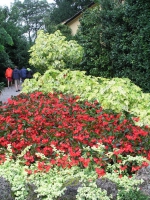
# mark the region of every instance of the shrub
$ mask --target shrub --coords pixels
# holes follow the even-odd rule
[[[35,43],[31,48],[29,52],[31,57],[29,61],[29,63],[35,67],[36,68],[42,73],[44,73],[48,68],[52,68],[53,67],[57,69],[62,69],[69,65],[71,67],[81,62],[83,51],[82,47],[74,40],[67,41],[65,35],[64,37],[58,29],[54,34],[50,34],[50,36],[47,32],[46,34],[42,31],[38,31],[38,33],[37,38]]]
[[[14,158],[24,149],[31,144],[31,150],[26,153],[24,157],[27,165],[41,160],[41,156],[38,156],[37,153],[41,153],[46,156],[46,160],[49,159],[50,163],[64,168],[74,166],[80,166],[81,168],[92,167],[95,165],[95,169],[99,175],[105,174],[105,170],[109,168],[109,171],[116,170],[121,174],[132,174],[145,164],[143,157],[150,159],[149,127],[142,128],[136,125],[131,117],[126,118],[120,114],[113,113],[111,110],[103,110],[101,106],[97,101],[90,103],[87,101],[80,101],[79,97],[75,97],[68,95],[64,95],[60,93],[50,93],[45,95],[41,92],[36,92],[29,95],[22,94],[9,101],[9,103],[0,107],[0,136],[0,146],[5,154],[8,144],[11,144]],[[40,167],[46,170],[49,166],[39,162]],[[115,163],[116,168],[112,169],[110,166]],[[142,157],[136,157],[136,155],[140,156]]]
[[[5,86],[4,82],[0,82],[0,95]]]
[[[77,71],[73,71],[67,70],[61,71],[52,69],[46,71],[43,76],[38,73],[33,76],[36,77],[32,80],[26,80],[23,86],[23,92],[28,93],[35,91],[41,91],[47,93],[57,91],[62,93],[67,94],[79,95],[82,100],[89,100],[87,101],[97,100],[101,104],[104,109],[111,109],[117,112],[125,112],[133,115],[140,118],[137,124],[141,126],[146,124],[150,125],[150,94],[143,93],[141,89],[130,81],[130,80],[125,78],[123,79],[119,78],[107,79],[101,77],[97,77],[85,76],[85,72]]]
[[[11,188],[15,200],[22,200],[29,199],[33,199],[30,193],[31,191],[31,184],[34,188],[34,199],[38,200],[42,199],[43,200],[59,200],[62,195],[64,200],[65,198],[64,193],[67,188],[66,184],[72,180],[76,180],[76,182],[80,184],[76,198],[78,200],[85,198],[88,200],[104,199],[104,200],[108,199],[112,199],[111,195],[107,194],[111,192],[109,190],[105,190],[104,187],[100,188],[97,185],[97,176],[96,172],[91,170],[91,168],[87,168],[83,169],[77,166],[73,166],[72,168],[68,168],[62,169],[61,167],[55,166],[45,172],[40,168],[38,162],[33,163],[29,166],[26,166],[22,159],[24,155],[29,149],[31,147],[27,147],[20,155],[18,155],[15,161],[12,158],[12,153],[9,145],[7,149],[8,153],[6,155],[7,159],[0,166],[0,176],[2,176],[9,181],[12,187]],[[124,200],[124,196],[121,194],[127,194],[131,192],[133,194],[135,191],[135,195],[129,195],[129,197],[137,197],[142,200],[143,195],[138,192],[138,185],[143,182],[140,180],[136,180],[134,176],[130,178],[126,176],[122,176],[122,178],[118,178],[118,173],[114,172],[113,174],[107,173],[101,181],[108,177],[116,184],[117,188],[118,195],[117,199],[121,199]],[[145,200],[149,199],[145,195]]]

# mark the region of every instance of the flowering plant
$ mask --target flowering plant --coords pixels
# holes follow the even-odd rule
[[[131,116],[125,117],[121,114],[117,114],[109,110],[104,110],[97,101],[91,103],[87,101],[81,101],[78,96],[74,97],[70,95],[64,95],[60,93],[54,93],[44,94],[41,92],[36,92],[29,95],[23,94],[8,100],[8,104],[0,106],[0,148],[2,149],[0,157],[2,163],[5,159],[5,154],[8,144],[11,144],[13,153],[12,156],[15,159],[17,155],[27,147],[31,146],[30,150],[25,153],[24,158],[28,166],[37,161],[38,161],[38,170],[45,171],[49,171],[51,167],[56,166],[64,168],[70,168],[74,166],[85,168],[89,167],[97,172],[98,176],[103,176],[106,172],[106,168],[110,165],[116,165],[116,170],[121,174],[127,174],[131,175],[143,166],[147,165],[146,159],[150,160],[150,140],[149,138],[150,130],[148,126],[142,127],[135,125],[134,120]],[[136,154],[140,156],[144,159],[136,159]],[[45,160],[41,158],[41,154],[45,155]],[[130,159],[130,156],[135,157],[135,159]],[[46,163],[48,159],[49,164]]]
[[[93,77],[85,75],[85,71],[78,71],[64,70],[60,71],[55,69],[49,69],[42,75],[39,73],[34,74],[34,78],[31,80],[26,80],[23,85],[23,93],[29,93],[37,91],[41,91],[45,93],[56,91],[62,92],[64,94],[71,94],[80,96],[81,99],[90,101],[96,99],[101,104],[103,108],[107,109],[111,109],[117,112],[121,112],[125,111],[130,113],[140,118],[140,120],[135,123],[141,126],[144,124],[150,124],[150,93],[143,93],[141,89],[130,81],[129,79],[125,78],[116,78],[108,79],[100,77]]]
[[[16,160],[12,159],[12,154],[11,145],[8,145],[5,162],[0,165],[0,176],[2,176],[10,182],[12,187],[11,188],[15,200],[35,199],[39,198],[45,200],[58,200],[60,196],[64,195],[64,193],[67,189],[67,187],[73,184],[80,185],[77,191],[76,200],[86,199],[91,200],[100,199],[109,200],[116,196],[118,200],[125,200],[129,198],[134,199],[143,200],[148,200],[148,197],[139,191],[139,185],[144,181],[140,180],[137,180],[134,175],[129,178],[125,175],[120,178],[117,172],[109,173],[108,171],[101,180],[104,182],[108,180],[112,181],[117,187],[117,193],[109,195],[107,190],[99,188],[97,184],[100,179],[97,179],[97,175],[96,171],[92,171],[89,167],[83,169],[78,166],[74,166],[70,168],[61,168],[56,165],[45,173],[45,171],[37,170],[39,163],[38,161],[34,163],[27,167],[22,160],[22,158],[25,154],[31,147],[31,146],[26,147],[16,158]],[[103,150],[103,146],[99,146],[99,148],[93,148],[99,152]],[[34,198],[31,185],[34,185]],[[42,159],[45,159],[45,156],[41,154]],[[111,166],[114,168],[114,165]]]

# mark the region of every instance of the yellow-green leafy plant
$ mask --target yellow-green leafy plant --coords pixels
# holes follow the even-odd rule
[[[23,86],[23,92],[28,93],[36,91],[41,91],[47,93],[57,91],[67,94],[79,95],[81,98],[81,100],[90,100],[88,101],[97,100],[101,104],[104,109],[111,109],[117,112],[124,112],[132,114],[140,118],[138,125],[146,124],[150,125],[150,93],[143,93],[141,89],[130,81],[129,79],[125,78],[116,78],[108,79],[100,77],[94,77],[85,75],[85,72],[77,71],[65,70],[61,71],[54,69],[49,69],[42,75],[38,73],[34,75],[34,79],[30,80],[26,80]]]
[[[30,53],[31,59],[30,57],[29,63],[35,67],[39,72],[44,73],[48,68],[52,68],[52,66],[57,69],[62,69],[69,65],[70,66],[72,66],[80,63],[83,55],[83,48],[74,40],[67,41],[65,35],[64,37],[58,29],[54,34],[43,33],[45,32],[41,30],[38,33],[37,38],[34,45],[33,45],[29,51]]]
[[[22,159],[23,155],[30,149],[29,145],[14,161],[12,158],[12,154],[11,149],[9,144],[6,160],[0,164],[0,175],[10,182],[12,190],[14,194],[15,200],[25,200],[28,196],[28,191],[27,184],[33,184],[37,187],[34,192],[36,192],[38,197],[42,198],[42,200],[56,200],[63,195],[70,180],[76,180],[76,183],[80,183],[80,186],[77,191],[76,199],[79,200],[85,199],[90,200],[101,199],[106,200],[110,200],[112,196],[108,196],[106,191],[101,189],[96,185],[96,181],[98,178],[97,173],[89,167],[83,169],[78,166],[75,166],[71,168],[63,168],[55,166],[46,171],[42,171],[42,167],[40,166],[38,161],[29,166],[26,166]],[[117,185],[118,194],[117,196],[117,200],[122,200],[121,195],[126,192],[127,193],[131,191],[135,191],[135,192],[139,190],[138,186],[142,183],[142,180],[136,180],[135,175],[130,178],[125,175],[120,178],[118,173],[114,170],[112,173],[108,172],[101,178],[104,179],[106,178],[113,182]],[[100,155],[103,151],[104,146],[99,145],[97,150]],[[47,158],[43,155],[36,155],[41,157],[44,161]],[[139,200],[143,199],[141,197],[139,196]],[[145,195],[145,200],[148,199]],[[47,165],[49,162],[47,159]],[[63,153],[62,151],[58,153]],[[93,149],[96,150],[96,148]]]

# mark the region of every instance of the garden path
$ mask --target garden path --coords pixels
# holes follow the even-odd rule
[[[4,103],[8,101],[7,100],[13,96],[18,96],[16,95],[20,94],[20,92],[16,92],[15,86],[14,85],[10,87],[11,88],[6,87],[3,89],[1,94],[0,95],[0,102]]]

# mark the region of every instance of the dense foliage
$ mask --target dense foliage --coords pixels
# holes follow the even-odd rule
[[[0,6],[0,64],[1,62],[0,71],[0,77],[3,77],[4,75],[5,66],[11,63],[11,60],[6,50],[6,46],[10,46],[13,45],[13,41],[11,37],[7,31],[5,26],[4,25],[6,20],[8,16],[8,9],[6,8],[1,8]],[[0,81],[4,81],[2,80],[0,80]]]
[[[23,31],[23,32],[26,36],[28,41],[29,41],[30,45],[32,45],[37,36],[37,31],[43,29],[41,30],[45,30],[45,23],[49,23],[45,21],[49,16],[51,11],[50,6],[47,2],[48,1],[30,0],[25,0],[24,2],[18,1],[14,2],[14,3],[10,10],[10,17],[9,17],[13,22],[18,24],[22,27]]]
[[[150,18],[149,14],[150,4],[148,0],[128,0],[124,1],[108,0],[107,1],[101,0],[97,0],[98,8],[88,9],[85,11],[81,20],[81,25],[78,33],[75,38],[84,48],[85,52],[81,65],[75,65],[76,69],[85,70],[89,74],[96,76],[109,77],[127,77],[137,85],[141,87],[145,92],[149,92],[150,85],[149,84],[149,37],[149,18]],[[58,13],[59,22],[64,20],[60,17],[67,14],[66,19],[70,18],[75,13],[87,7],[92,1],[86,1],[82,0],[76,1],[57,1],[53,4],[49,4],[45,1],[35,1],[27,0],[23,2],[18,0],[11,4],[10,9],[6,7],[0,9],[1,28],[0,32],[1,36],[0,44],[3,50],[0,53],[1,68],[0,69],[0,77],[4,77],[4,70],[7,65],[29,66],[28,62],[29,58],[28,50],[33,43],[37,35],[38,30],[41,29],[49,33],[54,33],[58,28],[67,38],[67,40],[72,39],[70,35],[70,30],[56,23]],[[67,67],[72,67],[71,62]],[[98,9],[100,4],[101,9]]]
[[[2,91],[3,90],[5,85],[4,82],[0,82],[0,96]]]
[[[0,51],[0,60],[1,64],[0,69],[0,81],[6,82],[5,77],[5,71],[8,66],[14,67],[12,66],[16,65],[21,68],[23,66],[29,66],[28,62],[29,56],[28,49],[29,51],[29,44],[26,38],[23,34],[23,28],[17,22],[16,15],[17,15],[16,11],[14,14],[14,11],[10,12],[10,10],[6,7],[0,9],[0,23],[1,27],[0,32],[0,39],[1,37],[0,44],[4,46],[3,47],[2,51]]]
[[[54,27],[50,21],[49,17],[50,13],[50,5],[45,1],[26,0],[22,2],[18,0],[11,4],[10,8],[6,7],[1,7],[0,10],[0,26],[1,24],[0,33],[0,49],[3,51],[0,51],[0,60],[1,64],[0,69],[0,81],[5,81],[6,83],[5,76],[5,71],[8,66],[14,67],[14,65],[17,65],[20,69],[22,66],[29,67],[29,53],[28,51],[32,44],[33,44],[36,37],[37,31],[40,29],[46,29],[47,25],[48,24]]]
[[[65,70],[61,71],[53,69],[49,69],[42,76],[38,73],[34,75],[35,78],[31,80],[26,80],[23,86],[23,92],[28,93],[36,91],[41,91],[46,93],[56,91],[62,92],[65,94],[71,94],[78,95],[84,100],[88,99],[89,101],[93,100],[97,100],[105,109],[111,109],[117,112],[123,112],[132,114],[135,116],[140,117],[139,125],[148,124],[150,125],[150,94],[143,93],[141,89],[130,81],[129,79],[125,78],[117,78],[109,79],[98,77],[85,76],[85,72],[77,71]]]
[[[150,2],[143,0],[127,0],[122,3],[118,3],[118,1],[106,0],[101,0],[99,1],[101,9],[100,11],[98,7],[96,10],[87,10],[81,19],[81,24],[77,38],[79,42],[85,49],[85,56],[82,64],[80,69],[86,70],[88,74],[99,76],[108,77],[127,77],[131,80],[137,85],[141,87],[145,92],[149,92],[150,84],[149,82],[150,72],[149,68],[150,64],[149,53],[150,45],[149,41],[150,33],[150,26],[149,22],[150,18]]]
[[[99,189],[96,184],[97,178],[104,177],[109,179],[116,183],[118,191],[117,200],[124,200],[124,194],[140,199],[147,198],[141,194],[137,193],[138,189],[137,187],[141,181],[136,181],[133,174],[142,167],[148,165],[148,158],[150,161],[149,140],[150,128],[146,126],[142,128],[134,124],[136,118],[124,117],[121,113],[117,114],[110,110],[105,111],[97,101],[91,103],[87,101],[81,101],[79,96],[74,97],[70,95],[64,95],[60,93],[54,93],[44,94],[41,92],[35,92],[30,94],[23,94],[8,100],[8,103],[0,106],[0,146],[1,150],[0,159],[0,175],[5,177],[13,185],[12,189],[16,200],[23,200],[27,198],[29,184],[34,183],[37,187],[38,196],[46,200],[55,200],[64,193],[69,182],[73,182],[82,183],[82,187],[78,189],[77,200],[79,200],[88,195],[88,199],[91,200],[100,198],[110,200],[106,192]]]
[[[69,67],[72,68],[79,63],[80,63],[83,55],[83,48],[74,40],[67,41],[65,35],[64,37],[58,29],[54,34],[43,33],[45,32],[43,31],[39,31],[38,34],[35,44],[31,47],[30,51],[30,55],[31,57],[29,61],[30,64],[36,68],[37,68],[37,70],[43,74],[48,68],[52,68],[53,67],[57,69],[61,69]]]
[[[106,62],[106,59],[102,56],[102,52],[100,44],[100,30],[99,23],[100,25],[99,12],[100,12],[98,7],[95,8],[87,10],[84,12],[82,17],[80,20],[80,24],[78,33],[75,35],[75,39],[77,40],[80,45],[84,47],[84,56],[81,64],[77,66],[77,69],[86,71],[87,73],[92,75],[99,76],[99,75],[105,77],[106,77],[107,74],[106,73],[108,69],[108,65],[106,68],[102,63]]]

